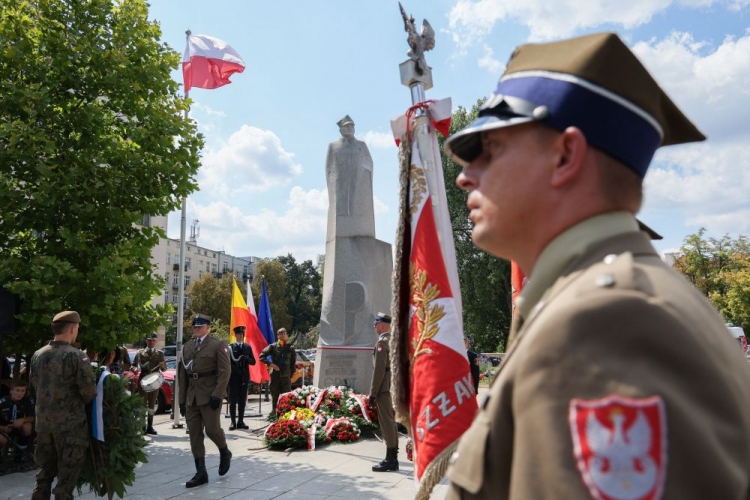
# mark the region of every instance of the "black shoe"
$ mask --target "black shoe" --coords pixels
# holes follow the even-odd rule
[[[385,460],[384,460],[379,464],[372,467],[372,471],[377,472],[381,472],[398,471],[399,469],[398,459],[397,458],[398,448],[388,448]]]
[[[236,429],[238,427],[233,423],[229,426],[228,430],[232,431]]]
[[[147,434],[152,435],[156,435],[158,434],[156,430],[152,427],[151,426],[147,428],[146,433]]]
[[[236,427],[238,428],[236,429],[249,429],[249,427],[243,422],[239,422]]]
[[[186,487],[191,488],[202,485],[208,483],[208,475],[205,466],[205,459],[195,459],[196,470],[196,474],[190,480],[186,482]]]
[[[227,473],[230,468],[232,453],[228,449],[228,447],[223,447],[225,448],[219,450],[220,452],[220,463],[218,471],[219,476],[223,476]]]

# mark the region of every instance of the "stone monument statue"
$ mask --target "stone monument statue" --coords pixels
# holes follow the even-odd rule
[[[372,179],[373,163],[366,143],[355,139],[354,121],[347,115],[338,122],[341,138],[329,144],[326,162],[326,173],[329,202],[320,337],[316,359],[315,384],[321,387],[331,385],[349,385],[359,392],[368,392],[372,368],[372,350],[377,337],[374,332],[373,321],[376,312],[390,310],[390,282],[393,263],[391,245],[375,238]]]

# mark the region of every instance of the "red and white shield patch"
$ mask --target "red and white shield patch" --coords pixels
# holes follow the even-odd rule
[[[658,500],[662,495],[666,472],[667,428],[664,402],[659,396],[637,399],[611,395],[599,400],[572,399],[569,406],[569,421],[577,464],[583,480],[595,500]]]

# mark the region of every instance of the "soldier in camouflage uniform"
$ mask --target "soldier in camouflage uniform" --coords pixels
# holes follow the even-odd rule
[[[147,347],[137,352],[132,364],[133,369],[140,372],[139,381],[149,374],[167,369],[163,351],[156,349],[157,334],[153,333],[146,337]],[[147,425],[145,430],[146,434],[157,435],[157,431],[153,427],[154,411],[159,392],[159,388],[148,393],[139,383],[138,389],[138,393],[143,397],[148,409],[152,410],[147,416]]]
[[[86,404],[93,400],[96,395],[95,379],[89,359],[85,353],[71,345],[76,340],[80,322],[80,315],[74,311],[64,311],[54,317],[52,323],[54,340],[34,354],[31,360],[30,381],[36,392],[36,422],[37,440],[36,459],[40,468],[32,496],[33,500],[50,499],[53,478],[58,477],[54,490],[55,499],[72,499],[79,475],[84,462],[89,441],[86,411]]]
[[[282,328],[277,331],[277,342],[269,345],[263,350],[260,356],[261,360],[273,369],[271,374],[270,387],[272,398],[272,406],[274,415],[280,394],[291,391],[291,379],[296,367],[296,350],[288,344],[288,338],[286,329]],[[267,360],[268,356],[271,356],[271,361]]]

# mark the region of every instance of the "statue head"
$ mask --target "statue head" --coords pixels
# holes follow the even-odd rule
[[[355,129],[354,123],[352,119],[347,115],[337,122],[341,134],[344,139],[349,139],[354,137]]]

